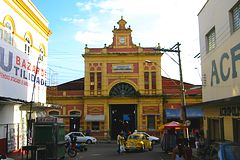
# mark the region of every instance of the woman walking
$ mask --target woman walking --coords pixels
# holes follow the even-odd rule
[[[125,140],[123,135],[123,131],[122,131],[118,134],[117,139],[118,148],[117,152],[120,153],[124,152],[125,150]]]

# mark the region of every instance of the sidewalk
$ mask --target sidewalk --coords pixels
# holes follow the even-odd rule
[[[20,149],[18,152],[8,154],[7,157],[10,158],[5,160],[22,160],[22,153]],[[100,140],[98,141],[97,142],[97,143],[112,144],[116,144],[117,143],[116,140]],[[26,154],[24,154],[23,157],[23,159],[26,159]],[[29,157],[31,157],[30,153],[29,152]],[[67,155],[66,157],[68,157]]]
[[[165,153],[165,152],[161,150],[160,153],[160,160],[172,160],[172,153]],[[192,160],[200,160],[197,155],[197,149],[196,148],[192,148]]]

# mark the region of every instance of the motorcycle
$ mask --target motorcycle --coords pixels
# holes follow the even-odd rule
[[[76,157],[77,153],[76,144],[76,142],[72,141],[71,142],[67,141],[65,144],[66,152],[67,153],[69,157],[72,157],[70,158]]]

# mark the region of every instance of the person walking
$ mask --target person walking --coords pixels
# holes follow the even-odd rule
[[[192,160],[192,149],[189,143],[189,140],[187,139],[185,139],[184,143],[185,157],[186,155],[185,160]]]
[[[91,131],[89,127],[88,127],[85,134],[87,135],[85,136],[90,136],[91,135]]]
[[[182,140],[178,139],[177,142],[177,146],[173,149],[172,160],[186,160],[186,154],[184,145]]]
[[[125,143],[124,135],[123,137],[123,131],[122,131],[118,134],[117,138],[117,142],[118,148],[117,152],[120,153],[124,152],[125,148],[124,146],[125,146],[124,142]]]

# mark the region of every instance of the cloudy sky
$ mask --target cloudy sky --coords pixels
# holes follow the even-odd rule
[[[127,26],[131,25],[133,42],[136,44],[140,43],[142,47],[155,47],[159,42],[162,48],[170,48],[178,42],[182,44],[180,45],[183,73],[183,80],[188,83],[201,84],[201,73],[200,60],[193,57],[200,52],[198,33],[198,19],[197,15],[207,0],[31,0],[35,5],[49,21],[49,27],[53,33],[49,40],[49,55],[48,60],[49,82],[51,85],[63,83],[84,77],[84,61],[83,57],[85,44],[90,48],[99,47],[103,47],[105,43],[109,46],[112,42],[112,31],[122,16],[127,22]],[[169,56],[173,58],[177,61],[177,56],[173,53],[166,53],[162,58],[162,75],[174,79],[179,79],[179,70],[178,66]]]

